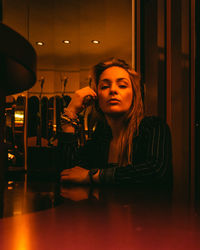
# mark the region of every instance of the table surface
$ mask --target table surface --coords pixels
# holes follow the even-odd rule
[[[63,185],[54,180],[30,179],[25,175],[22,177],[8,180],[2,189],[0,199],[1,203],[0,208],[1,217],[0,222],[0,249],[3,250],[52,250],[60,250],[64,249],[77,250],[96,250],[100,249],[119,250],[126,250],[130,249],[143,250],[163,250],[182,249],[195,250],[200,249],[200,217],[198,207],[195,208],[187,202],[177,202],[173,200],[173,192],[163,187],[146,187],[132,186],[114,187],[110,186],[98,187]]]

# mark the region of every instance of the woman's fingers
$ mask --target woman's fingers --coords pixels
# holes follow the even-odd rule
[[[84,97],[82,102],[83,108],[85,108],[90,105],[91,105],[94,100],[96,99],[97,95],[95,91],[89,87],[86,87],[85,90]],[[86,94],[88,95],[85,95]]]
[[[63,176],[69,175],[70,173],[70,169],[66,169],[62,171],[60,175]]]
[[[89,87],[85,87],[81,89],[80,89],[75,92],[77,94],[81,97],[84,98],[86,96],[91,96],[96,97],[97,96],[96,92],[91,88]]]
[[[66,181],[68,181],[76,183],[88,183],[89,181],[88,170],[85,169],[81,167],[76,166],[76,167],[70,169],[66,169],[61,172],[61,180]]]
[[[93,100],[96,99],[97,95],[95,91],[89,87],[84,87],[84,88],[77,90],[72,98],[72,99],[68,107],[71,110],[76,113],[78,113],[82,111],[86,106],[90,105]]]

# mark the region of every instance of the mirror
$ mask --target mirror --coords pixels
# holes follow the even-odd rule
[[[37,148],[50,148],[52,149],[56,144],[54,138],[56,134],[58,125],[58,120],[57,115],[63,106],[63,102],[68,102],[75,90],[88,85],[88,78],[91,67],[103,59],[115,56],[124,59],[130,64],[132,64],[132,4],[133,0],[104,0],[100,1],[94,0],[31,0],[27,1],[17,0],[8,0],[3,2],[3,22],[21,34],[32,44],[36,51],[38,56],[37,67],[37,81],[34,87],[30,90],[13,97],[16,101],[19,95],[24,99],[24,115],[22,125],[24,136],[23,146],[25,147],[25,166],[26,164],[26,151],[28,147],[28,155],[32,155]],[[9,123],[9,131],[15,134],[15,119],[16,113],[14,109],[16,102],[12,103],[11,105],[9,101],[7,116]],[[11,147],[20,146],[15,144],[11,139]]]

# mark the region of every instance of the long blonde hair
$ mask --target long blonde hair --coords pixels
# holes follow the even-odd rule
[[[95,84],[94,88],[98,88],[99,79],[104,70],[113,66],[117,66],[125,69],[128,73],[131,81],[133,92],[133,98],[132,103],[130,109],[125,116],[123,129],[121,138],[120,143],[120,151],[119,155],[118,162],[120,166],[124,166],[128,164],[131,164],[132,160],[132,154],[133,138],[138,134],[138,130],[140,122],[143,118],[144,114],[143,103],[141,92],[140,80],[139,76],[124,60],[120,59],[112,58],[112,59],[101,62],[94,66],[92,70],[92,77]],[[93,116],[97,121],[102,120],[106,121],[105,117],[97,103],[93,111]]]

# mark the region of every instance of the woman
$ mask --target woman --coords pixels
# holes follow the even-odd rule
[[[160,119],[156,117],[144,117],[143,112],[143,104],[139,78],[136,72],[132,70],[125,61],[118,59],[114,59],[97,64],[93,69],[93,78],[95,85],[94,89],[86,87],[75,92],[75,94],[62,117],[66,122],[63,126],[63,132],[60,138],[60,144],[68,156],[65,161],[73,165],[71,169],[64,169],[61,173],[61,180],[77,183],[132,183],[167,182],[171,180],[172,172],[171,147],[171,140],[170,131],[167,125]],[[95,101],[95,118],[97,122],[97,126],[91,140],[87,141],[85,145],[75,152],[77,138],[75,132],[79,123],[78,114],[85,108],[84,101],[88,95]],[[69,159],[70,154],[73,156]]]

